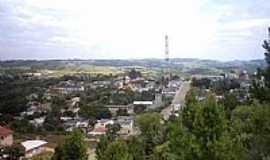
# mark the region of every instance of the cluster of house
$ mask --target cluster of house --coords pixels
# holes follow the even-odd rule
[[[113,85],[119,89],[130,89],[135,92],[139,92],[148,91],[155,88],[156,84],[155,85],[155,80],[151,79],[146,79],[143,77],[139,77],[132,79],[128,76],[124,76],[126,77],[119,77],[114,80]]]
[[[240,85],[228,91],[234,94],[238,100],[239,101],[245,101],[249,97],[250,79],[248,72],[245,70],[241,71],[232,71],[228,73],[222,75],[218,75],[214,76],[213,75],[205,76],[195,76],[197,79],[204,78],[210,79],[212,83],[214,83],[222,80],[223,81],[228,83],[233,82],[234,82]],[[206,95],[205,91],[206,92],[209,92],[209,89],[205,89],[201,90],[201,95]],[[224,95],[217,95],[216,98],[219,99],[223,99],[224,97]],[[202,96],[203,97],[199,97],[199,100],[202,99],[206,98]]]
[[[75,118],[62,117],[61,120],[64,121],[64,124],[66,131],[71,131],[76,128],[80,128],[85,133],[87,137],[92,138],[96,138],[98,139],[100,135],[103,135],[107,133],[108,129],[108,125],[119,124],[120,127],[119,136],[126,137],[130,136],[134,134],[134,117],[132,116],[118,116],[118,117],[111,119],[105,119],[97,120],[93,127],[90,123],[89,125],[89,120],[81,118]]]
[[[134,101],[133,103],[126,105],[105,105],[114,115],[112,119],[103,119],[95,121],[94,126],[92,120],[86,119],[79,116],[78,113],[80,109],[79,107],[80,97],[74,97],[69,100],[66,100],[66,107],[62,108],[61,111],[63,116],[60,119],[63,124],[65,131],[71,131],[75,128],[79,128],[84,132],[86,136],[90,138],[94,138],[98,139],[100,135],[105,135],[108,131],[108,125],[119,124],[120,130],[116,133],[120,136],[124,138],[133,135],[137,133],[137,129],[134,126],[134,116],[116,116],[118,114],[114,114],[120,109],[126,109],[128,114],[129,115],[134,115],[134,107],[138,105],[143,105],[150,109],[159,107],[162,103],[162,94],[156,94],[154,101]],[[119,89],[119,90],[127,88],[137,92],[140,92],[152,90],[156,88],[156,84],[154,80],[147,80],[143,77],[139,77],[132,79],[127,76],[123,77],[118,77],[113,80],[109,80],[97,81],[89,83],[80,82],[68,80],[69,81],[62,81],[58,84],[51,87],[47,89],[46,93],[41,97],[35,93],[28,96],[28,109],[24,112],[22,112],[20,118],[27,116],[33,117],[29,121],[33,126],[38,127],[42,127],[45,121],[46,117],[46,113],[50,112],[52,106],[51,101],[51,97],[56,96],[67,95],[75,93],[84,92],[88,87],[93,88],[104,87],[112,85]],[[42,152],[47,151],[53,151],[53,147],[50,147],[49,143],[43,140],[29,140],[21,143],[25,150],[25,157],[31,157]],[[0,142],[1,146],[11,146],[13,143],[13,132],[7,128],[1,127],[0,130]],[[177,82],[170,82],[170,88],[177,88],[178,85]],[[70,117],[69,114],[63,114],[66,112],[73,113]],[[40,98],[45,99],[45,101],[39,102]]]
[[[113,119],[103,119],[99,120],[95,123],[94,127],[89,124],[89,120],[80,118],[75,118],[62,117],[61,119],[64,123],[65,128],[66,126],[66,131],[71,131],[75,128],[79,128],[85,132],[86,137],[93,139],[97,141],[101,135],[105,135],[108,131],[108,125],[112,125],[117,124],[120,126],[120,130],[116,133],[121,137],[126,138],[130,136],[135,135],[138,133],[136,127],[134,127],[134,117],[132,116],[119,116]],[[54,152],[54,146],[46,141],[44,140],[38,140],[34,139],[36,140],[27,140],[20,143],[20,144],[24,149],[24,157],[26,158],[30,158],[41,153],[48,152]],[[7,128],[3,127],[0,126],[0,148],[12,146],[14,143],[13,135],[13,131]],[[1,156],[5,156],[7,157],[8,155],[1,155],[0,153],[0,158],[1,160]]]
[[[231,72],[224,75],[224,79],[227,80],[234,80],[238,82],[239,83],[239,87],[233,88],[235,89],[230,89],[230,93],[233,93],[240,102],[247,100],[249,96],[249,92],[250,84],[251,84],[250,77],[247,71],[245,70],[241,70],[243,71],[231,71]],[[221,96],[217,97],[220,98],[224,98]]]
[[[62,81],[58,84],[49,88],[47,92],[48,95],[64,95],[81,92],[85,91],[88,88],[96,89],[97,88],[105,88],[109,86],[113,86],[119,89],[130,89],[133,91],[139,92],[148,91],[155,88],[155,80],[151,79],[146,79],[143,77],[139,77],[132,79],[128,76],[121,76],[117,77],[112,80],[103,80],[85,83],[84,81],[74,81],[70,80],[66,81]]]
[[[238,79],[240,84],[240,88],[235,90],[236,91],[232,90],[230,91],[233,92],[237,92],[239,93],[237,97],[237,98],[239,101],[243,101],[247,100],[250,95],[249,94],[249,89],[251,84],[249,74],[248,75],[247,71],[243,70],[245,71],[241,71],[239,74]]]
[[[54,152],[54,147],[47,142],[43,140],[27,140],[20,143],[24,150],[24,156],[22,157],[29,158],[30,158],[41,153],[48,152]],[[3,127],[0,126],[0,147],[3,148],[12,146],[14,143],[13,135],[13,131],[7,128]],[[10,156],[3,154],[5,155],[0,155],[0,159],[8,158]]]
[[[28,106],[27,110],[21,113],[21,117],[28,116],[33,116],[34,118],[28,122],[30,123],[36,127],[41,127],[45,121],[46,115],[51,109],[51,102],[41,103],[32,99],[29,99]],[[78,104],[80,101],[80,97],[74,97],[69,100],[66,101],[66,107],[60,110],[63,115],[66,112],[70,112],[76,117],[78,117],[78,113],[80,109],[78,105]],[[31,96],[35,95],[36,94],[32,94]]]
[[[176,92],[180,87],[182,83],[182,81],[180,80],[172,80],[168,82],[167,86],[162,88],[162,94],[165,95],[169,96],[173,96],[177,93]]]
[[[53,86],[54,87],[50,88],[50,92],[54,94],[70,94],[76,92],[81,92],[85,91],[84,83],[83,81],[81,82],[73,81],[69,80],[67,81],[63,81],[58,84],[59,85]]]

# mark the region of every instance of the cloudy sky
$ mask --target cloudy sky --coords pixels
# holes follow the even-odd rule
[[[267,32],[267,27],[270,26],[270,0],[0,0],[0,59],[65,59],[78,58],[87,59],[94,58],[98,59],[121,58],[164,58],[164,36],[167,34],[169,38],[170,57],[216,59],[220,60],[249,59],[263,58],[263,51],[261,47],[262,40],[266,38]]]

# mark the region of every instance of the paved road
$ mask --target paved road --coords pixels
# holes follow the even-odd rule
[[[161,111],[161,115],[162,115],[164,120],[168,120],[168,119],[171,114],[173,110],[173,107],[176,106],[180,106],[180,107],[184,105],[185,101],[185,97],[190,88],[190,82],[183,82],[180,87],[177,91],[175,95],[171,105],[165,108]]]
[[[179,105],[177,104],[183,105],[185,102],[185,97],[190,88],[190,82],[183,82],[182,84],[176,93],[172,102],[172,104],[174,104]]]

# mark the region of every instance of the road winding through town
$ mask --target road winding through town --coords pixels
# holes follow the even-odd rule
[[[185,97],[187,93],[190,89],[190,82],[188,81],[184,81],[186,82],[183,82],[179,88],[176,92],[176,93],[172,101],[172,104],[169,106],[165,108],[161,111],[161,114],[164,120],[168,120],[168,119],[172,113],[174,107],[176,106],[180,106],[180,107],[184,105],[185,103]]]

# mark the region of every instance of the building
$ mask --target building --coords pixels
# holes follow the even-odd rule
[[[0,146],[11,146],[13,143],[13,131],[6,128],[0,126]]]
[[[120,124],[121,128],[123,128],[132,129],[134,125],[134,117],[128,116],[118,116],[116,122],[116,123]]]
[[[113,125],[114,123],[114,121],[110,119],[100,119],[102,120],[98,120],[94,127],[94,129],[92,131],[88,132],[88,135],[93,136],[97,136],[106,134],[106,133],[108,130],[109,129],[105,127],[108,125]]]
[[[127,110],[128,114],[133,114],[134,112],[133,105],[131,104],[127,105],[105,105],[106,109],[107,107],[113,115],[116,115],[117,111],[121,109]]]
[[[249,80],[249,76],[247,72],[248,71],[243,70],[245,71],[242,71],[239,75],[239,80],[242,81],[248,81]]]
[[[89,131],[88,135],[95,136],[101,135],[105,135],[108,130],[106,127],[97,127],[99,128],[94,128],[90,133]]]
[[[51,89],[53,91],[51,92],[62,94],[70,94],[74,93],[81,92],[85,91],[85,89],[83,85],[83,82],[79,83],[79,82],[68,81],[64,81],[62,82],[61,82],[56,86]]]
[[[118,131],[118,135],[123,136],[121,137],[126,138],[128,136],[133,134],[134,124],[134,117],[128,116],[121,116],[117,117],[116,123],[120,125],[121,127],[122,128]]]
[[[29,121],[30,123],[36,127],[40,127],[43,126],[44,121],[45,123],[45,118],[47,117],[44,116],[42,117],[36,118],[34,119]]]
[[[47,142],[43,140],[28,140],[23,142],[20,144],[24,147],[25,151],[25,158],[30,158],[41,153],[46,152],[53,152],[53,148],[48,145],[48,142]]]
[[[107,125],[111,124],[112,126],[114,123],[114,121],[109,119],[100,119],[102,120],[98,120],[97,123],[96,123],[94,128],[103,128],[101,127],[105,128]]]
[[[133,105],[153,105],[153,101],[135,101],[134,100]]]
[[[111,85],[111,81],[94,81],[93,84],[93,89],[98,88],[104,88],[110,85]]]

